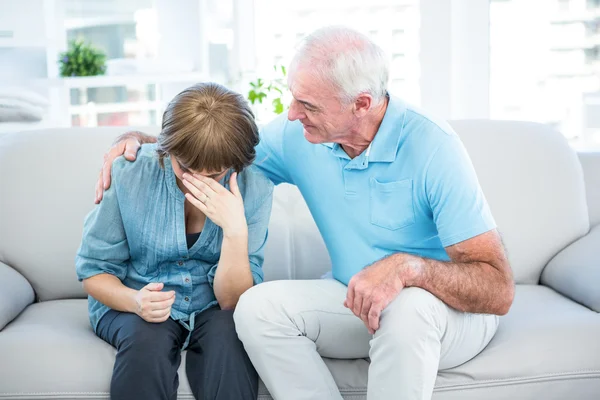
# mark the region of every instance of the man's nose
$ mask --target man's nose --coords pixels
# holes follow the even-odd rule
[[[288,112],[288,118],[290,121],[294,121],[300,119],[302,116],[299,103],[294,99],[292,99]]]

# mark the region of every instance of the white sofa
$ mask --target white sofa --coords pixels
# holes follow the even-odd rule
[[[515,303],[507,316],[502,317],[497,335],[479,356],[456,368],[438,373],[434,400],[473,399],[600,399],[600,153],[575,153],[559,133],[539,124],[490,121],[458,121],[452,123],[468,149],[506,245],[517,283]],[[80,241],[83,218],[93,207],[94,187],[103,154],[123,128],[72,129],[19,132],[0,137],[0,399],[106,399],[116,350],[95,336],[89,324],[85,295],[74,273],[74,256]],[[327,252],[307,208],[294,186],[277,187],[264,269],[267,280],[318,278],[330,268]],[[326,361],[346,399],[365,399],[368,360],[330,360]],[[180,369],[179,399],[193,399],[185,375]],[[262,385],[259,399],[271,398]]]

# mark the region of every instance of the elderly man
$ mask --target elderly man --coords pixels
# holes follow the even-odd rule
[[[304,40],[289,69],[289,87],[294,98],[287,113],[263,128],[255,164],[275,183],[287,182],[298,186],[327,245],[332,262],[332,279],[267,282],[251,288],[240,299],[234,315],[238,334],[264,383],[275,399],[341,399],[336,383],[320,356],[345,359],[370,357],[367,399],[431,399],[438,369],[454,368],[477,355],[495,335],[499,316],[508,312],[514,296],[513,276],[494,221],[469,158],[459,138],[448,125],[429,116],[387,93],[388,69],[383,51],[365,36],[347,28],[333,27],[318,30]],[[124,153],[132,161],[141,142],[152,139],[138,133],[129,133],[109,151],[103,171],[105,188],[109,186],[110,164],[115,157]],[[97,201],[101,199],[103,182],[99,182]]]

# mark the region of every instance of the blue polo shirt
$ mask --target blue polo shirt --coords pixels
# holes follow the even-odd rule
[[[470,160],[460,139],[447,123],[435,120],[397,98],[390,97],[386,113],[371,146],[352,160],[338,144],[311,144],[304,138],[302,124],[298,121],[290,122],[285,113],[263,128],[255,164],[276,184],[284,182],[296,185],[302,194],[324,240],[332,262],[332,273],[334,278],[347,285],[352,276],[367,266],[388,255],[401,252],[444,261],[450,260],[444,248],[491,230],[496,226]]]

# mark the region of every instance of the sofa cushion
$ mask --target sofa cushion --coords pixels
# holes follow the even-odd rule
[[[590,224],[592,225],[596,225],[600,224],[600,151],[590,152],[582,152],[578,154],[583,170],[585,179],[586,187],[587,201],[589,210]]]
[[[30,306],[0,333],[0,352],[2,359],[0,366],[0,400],[13,399],[45,399],[58,398],[81,399],[109,399],[108,392],[116,351],[113,347],[97,337],[92,330],[88,319],[87,300],[75,299],[73,300],[57,300],[34,304]],[[362,394],[366,377],[363,373],[368,365],[367,360],[325,360],[332,367],[334,375],[348,393],[347,399],[354,399],[353,395],[357,390],[352,383],[359,382],[358,398],[364,398]],[[179,371],[180,383],[178,398],[194,400],[185,373],[185,361],[186,353],[184,351]],[[261,382],[259,390],[259,399],[271,399]]]
[[[80,243],[84,217],[94,206],[94,195],[95,185],[102,162],[103,153],[109,148],[114,138],[125,131],[122,127],[111,128],[81,129],[52,129],[4,135],[0,138],[0,187],[2,191],[0,198],[0,261],[12,267],[26,277],[41,300],[80,297],[85,297],[81,284],[77,281],[74,263],[75,254]]]
[[[600,314],[595,312],[568,299],[547,287],[535,285],[518,285],[513,306],[508,314],[501,319],[497,334],[483,352],[472,360],[456,368],[439,372],[434,399],[505,399],[510,398],[571,399],[592,399],[600,392]]]
[[[563,399],[567,398],[592,399],[600,390],[600,315],[567,299],[546,287],[518,285],[513,309],[502,319],[498,333],[485,350],[474,359],[456,368],[439,372],[433,400],[526,398]],[[0,333],[0,352],[2,359],[0,366],[0,399],[40,399],[59,398],[82,399],[107,399],[115,352],[113,348],[94,335],[89,324],[86,300],[58,300],[31,305]],[[365,399],[368,364],[367,360],[337,360],[325,359],[346,400]],[[193,399],[184,370],[180,368],[179,399]],[[259,399],[271,399],[261,383]]]
[[[533,123],[505,121],[471,120],[451,123],[463,142],[472,160],[480,182],[508,251],[508,255],[517,283],[538,283],[542,269],[551,258],[566,246],[585,234],[590,229],[583,172],[577,154],[559,132],[545,125]]]

